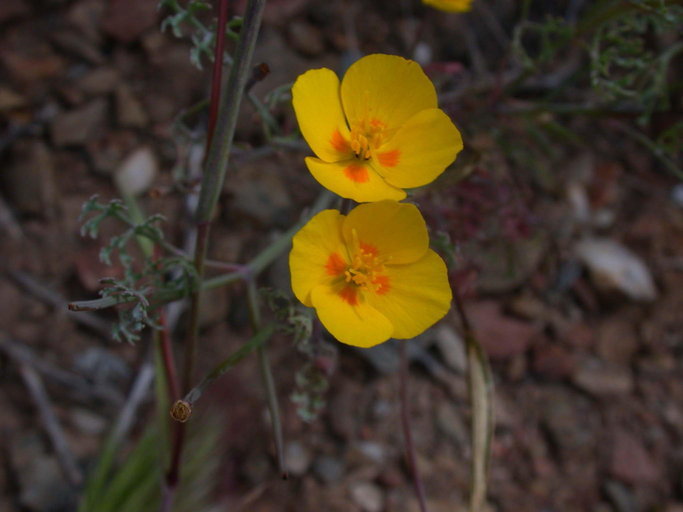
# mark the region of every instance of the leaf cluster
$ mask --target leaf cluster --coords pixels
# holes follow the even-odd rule
[[[136,342],[139,338],[139,332],[146,326],[159,329],[154,317],[155,305],[148,298],[152,291],[159,291],[182,295],[194,285],[196,272],[191,262],[183,256],[173,255],[155,258],[145,257],[141,264],[137,264],[131,246],[135,241],[142,246],[144,242],[165,245],[164,236],[159,224],[164,220],[163,216],[157,214],[148,217],[139,223],[134,222],[125,204],[117,199],[101,204],[95,195],[83,205],[81,220],[92,214],[84,223],[81,230],[82,235],[97,238],[99,234],[101,223],[108,219],[115,219],[127,227],[121,234],[111,237],[100,251],[99,258],[105,264],[111,266],[115,255],[123,271],[122,277],[111,277],[100,279],[105,286],[100,292],[101,297],[114,297],[120,302],[130,303],[130,307],[119,310],[119,321],[113,325],[112,337],[119,341]]]
[[[203,0],[190,0],[184,8],[178,0],[160,0],[158,9],[167,9],[171,12],[161,23],[161,32],[169,28],[176,38],[188,38],[192,44],[190,51],[190,61],[199,69],[203,69],[203,58],[210,62],[214,59],[213,52],[216,40],[216,26],[207,27],[200,18],[201,12],[211,11],[211,5]],[[226,25],[226,34],[228,38],[236,41],[238,37],[238,32],[242,24],[242,19],[236,16]]]
[[[669,6],[663,1],[642,0],[634,3],[637,7],[606,22],[597,29],[593,37],[590,48],[591,72],[591,85],[604,98],[609,101],[625,101],[643,109],[641,121],[646,123],[655,110],[668,108],[668,69],[672,58],[683,49],[683,44],[679,43],[666,48],[657,48],[649,41],[667,31],[680,30],[683,25],[683,6]]]
[[[329,387],[329,370],[322,361],[333,361],[336,354],[333,348],[325,342],[316,338],[313,334],[313,318],[311,310],[296,303],[281,290],[271,289],[262,289],[261,292],[268,306],[274,314],[281,330],[291,336],[297,349],[304,357],[304,362],[295,375],[295,383],[296,387],[290,398],[297,407],[297,413],[304,422],[311,422],[315,420],[326,405],[326,393]]]

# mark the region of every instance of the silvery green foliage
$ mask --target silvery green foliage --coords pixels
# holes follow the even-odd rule
[[[155,305],[149,300],[152,293],[161,293],[171,296],[183,296],[187,290],[192,289],[196,273],[193,265],[187,258],[174,255],[155,258],[145,258],[139,263],[131,252],[131,245],[142,239],[157,243],[163,242],[164,236],[159,224],[165,219],[160,215],[152,215],[140,223],[136,223],[129,215],[127,207],[122,201],[115,199],[107,203],[100,203],[96,195],[83,205],[81,219],[88,217],[81,229],[81,235],[97,238],[102,222],[108,219],[115,219],[127,227],[123,232],[110,238],[100,251],[100,260],[107,265],[112,266],[115,255],[123,271],[123,277],[109,277],[99,280],[105,287],[99,292],[102,297],[112,297],[125,304],[119,311],[119,321],[114,324],[112,335],[115,340],[133,343],[140,338],[139,333],[145,327],[160,328],[154,319]]]
[[[289,297],[280,290],[265,289],[260,291],[277,318],[280,329],[292,336],[296,348],[304,356],[304,362],[295,375],[296,388],[290,397],[297,407],[297,413],[301,419],[307,422],[311,422],[315,420],[326,404],[325,396],[329,386],[329,378],[336,362],[336,349],[330,344],[323,340],[321,336],[315,336],[313,332],[313,315],[312,310],[292,301]]]
[[[206,58],[209,62],[213,60],[213,51],[215,46],[216,30],[215,26],[208,27],[200,20],[199,15],[203,12],[211,10],[211,4],[201,0],[190,0],[183,7],[178,0],[160,0],[158,9],[167,9],[171,12],[162,22],[160,31],[165,31],[168,27],[176,38],[188,37],[192,43],[190,51],[190,61],[199,69],[203,68],[202,59]],[[232,39],[237,39],[237,32],[241,26],[242,18],[236,17],[227,24],[226,35]]]

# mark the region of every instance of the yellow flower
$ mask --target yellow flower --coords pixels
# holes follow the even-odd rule
[[[452,296],[444,262],[429,246],[429,238],[424,220],[415,205],[386,201],[359,205],[346,216],[335,210],[324,210],[312,218],[293,238],[293,247],[289,259],[292,287],[295,295],[306,306],[315,308],[321,322],[334,337],[344,343],[361,347],[370,347],[392,338],[407,339],[417,336],[443,317],[449,309]]]
[[[437,107],[437,96],[433,85],[417,63],[397,56],[374,54],[360,59],[349,68],[341,82],[334,72],[326,68],[311,70],[299,76],[292,90],[294,109],[302,134],[318,158],[308,157],[304,160],[310,172],[323,186],[341,196],[360,202],[377,201],[387,199],[401,200],[407,195],[403,189],[421,186],[431,182],[451,164],[462,147],[462,140],[459,132],[445,113]]]
[[[428,5],[437,9],[442,10],[448,12],[466,12],[471,10],[471,6],[472,0],[422,0],[423,4]]]

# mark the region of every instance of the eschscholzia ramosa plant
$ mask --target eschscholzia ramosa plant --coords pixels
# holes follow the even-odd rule
[[[400,200],[406,197],[404,189],[427,185],[443,172],[463,147],[460,133],[446,114],[437,107],[437,95],[433,85],[417,63],[397,56],[374,54],[362,58],[349,67],[341,82],[333,71],[326,68],[310,70],[299,76],[292,89],[293,105],[301,132],[316,156],[304,159],[308,169],[320,184],[340,196],[362,202],[386,200]]]
[[[466,12],[471,10],[472,0],[422,0],[422,3],[440,10],[448,12]]]
[[[449,309],[452,296],[445,265],[441,257],[429,248],[429,240],[425,221],[414,205],[387,200],[357,206],[346,216],[335,210],[324,210],[312,218],[293,238],[293,246],[289,259],[292,287],[295,295],[304,305],[314,308],[321,322],[333,336],[341,342],[361,347],[370,347],[392,338],[407,339],[417,336],[443,317]]]

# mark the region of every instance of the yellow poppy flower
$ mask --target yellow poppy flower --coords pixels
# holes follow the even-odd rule
[[[324,210],[312,218],[293,238],[293,246],[289,259],[292,288],[297,298],[308,307],[314,307],[321,322],[334,337],[344,343],[361,347],[370,347],[392,338],[407,339],[417,336],[443,317],[449,309],[452,296],[445,265],[441,257],[429,248],[429,239],[425,222],[415,205],[387,201],[359,205],[346,216],[335,210]]]
[[[471,6],[472,0],[422,0],[423,4],[428,5],[437,9],[442,10],[448,12],[466,12],[471,10]]]
[[[292,89],[293,105],[302,134],[318,158],[308,157],[304,160],[310,172],[322,185],[338,195],[360,202],[378,201],[387,199],[400,200],[407,196],[403,189],[421,186],[431,182],[451,164],[463,146],[460,134],[447,115],[437,107],[437,96],[433,85],[417,63],[397,56],[373,54],[360,59],[349,68],[341,82],[333,71],[325,68],[310,70],[298,77]]]

